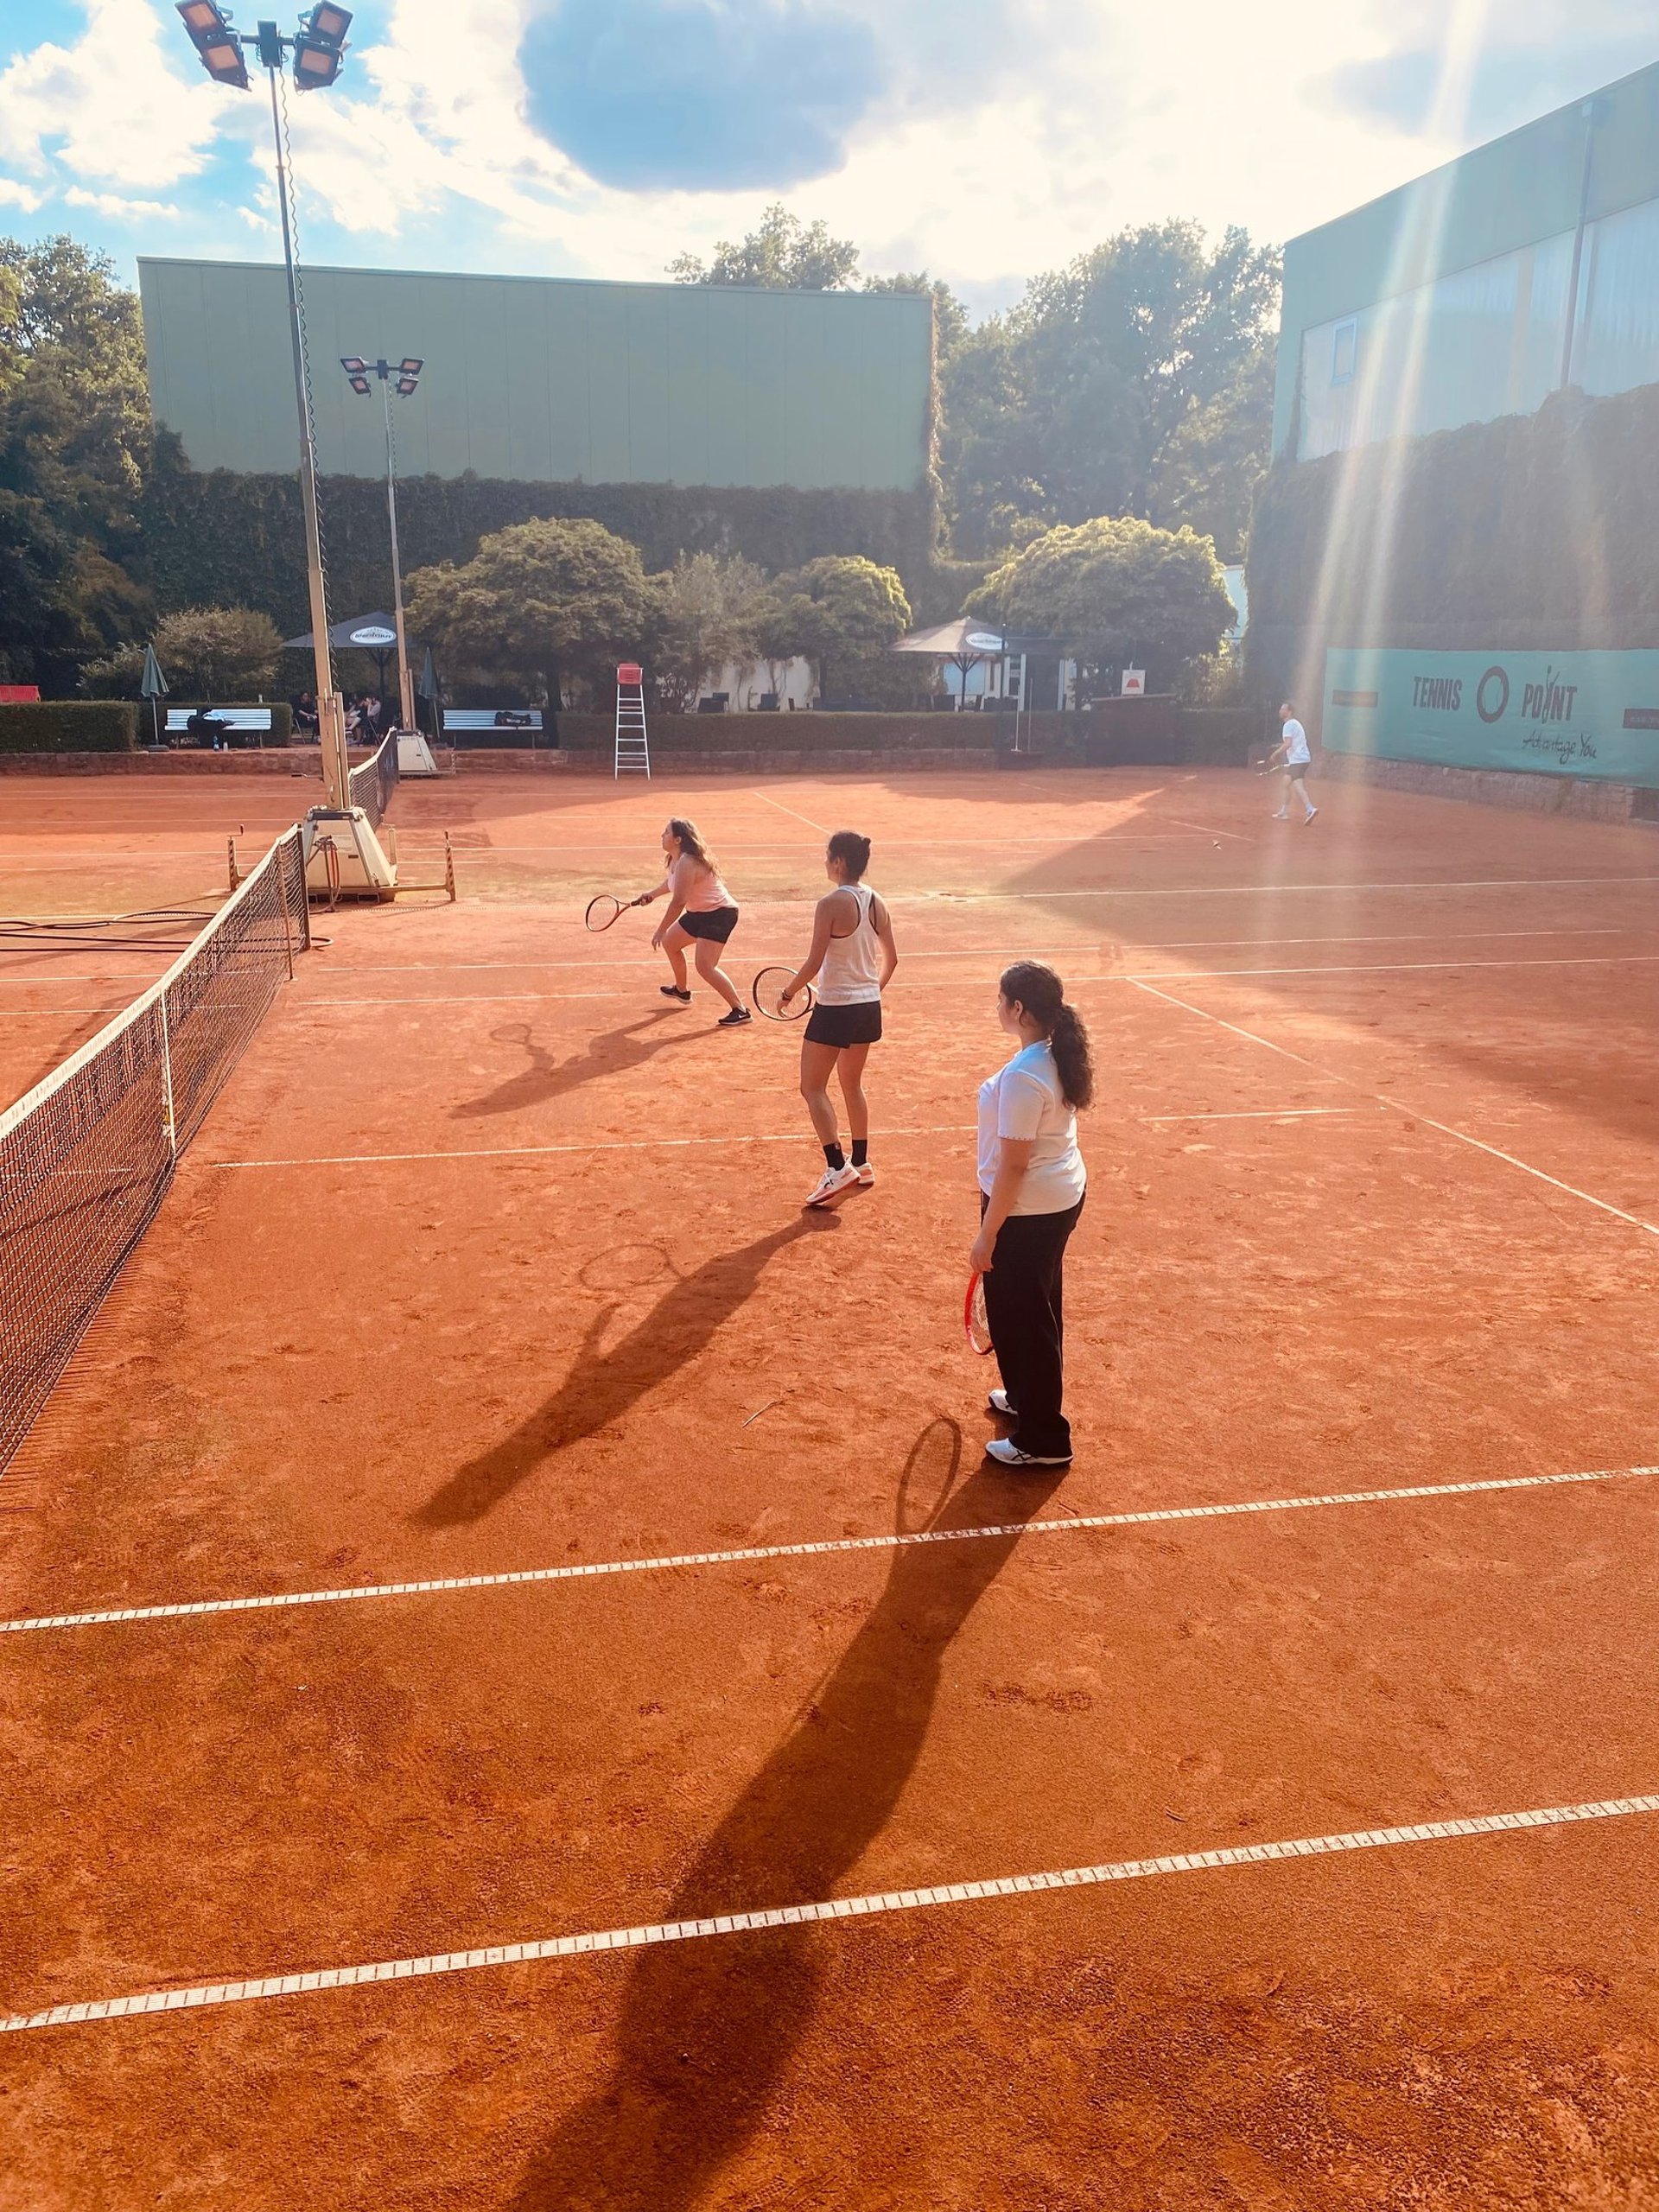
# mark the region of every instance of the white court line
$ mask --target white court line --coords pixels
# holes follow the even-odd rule
[[[261,1160],[211,1160],[198,1163],[207,1168],[295,1168],[328,1165],[391,1164],[454,1160],[721,1146],[731,1150],[747,1143],[774,1144],[803,1142],[804,1131],[800,1128],[778,1135],[741,1132],[721,1135],[583,1142],[424,1151],[390,1154],[317,1156]],[[882,1129],[881,1140],[945,1134],[973,1134],[975,1125],[933,1125],[923,1128]]]
[[[173,1619],[529,1585],[872,1551],[891,1551],[926,1544],[966,1542],[1033,1535],[1048,1535],[1152,1524],[1586,1484],[1659,1475],[1659,1465],[1628,1467],[1363,1491],[1135,1510],[956,1529],[887,1534],[499,1572],[398,1583],[156,1605],[0,1621],[0,1633],[19,1633],[161,1619]]]
[[[1182,817],[1163,817],[1167,820],[1188,830],[1214,837],[1224,837],[1238,842],[1257,842],[1256,838],[1248,833],[1234,832],[1217,826],[1195,823]]]
[[[234,1981],[228,1980],[57,2005],[33,2013],[0,2018],[0,2032],[16,2032],[167,2012],[190,2010],[334,1989],[619,1951],[742,1932],[837,1922],[912,1910],[1107,1885],[1156,1877],[1542,1828],[1659,1812],[1659,1796],[1642,1796],[1351,1831],[914,1888],[632,1927]]]
[[[1040,902],[1059,899],[1110,898],[1189,898],[1205,896],[1262,897],[1305,893],[1319,893],[1344,895],[1383,892],[1446,893],[1481,889],[1529,892],[1554,887],[1586,887],[1659,883],[1659,874],[1635,874],[1564,879],[1497,879],[1426,881],[1280,883],[1270,881],[1225,886],[1105,887],[1096,888],[1018,892],[882,893],[887,906],[927,903],[958,905],[1001,902]]]
[[[1226,1121],[1258,1118],[1277,1120],[1331,1116],[1352,1116],[1389,1110],[1380,1099],[1375,1105],[1367,1106],[1236,1110],[1141,1116],[1132,1116],[1128,1118],[1149,1124],[1197,1121]]]
[[[1135,988],[1217,1025],[1238,1037],[1268,1050],[1321,1077],[1357,1090],[1389,1109],[1514,1167],[1519,1171],[1657,1238],[1659,1227],[1576,1186],[1570,1185],[1513,1155],[1440,1121],[1413,1106],[1379,1093],[1369,1092],[1354,1078],[1327,1069],[1296,1052],[1142,981],[1135,981]]]
[[[1255,938],[1224,938],[1199,940],[1148,940],[1136,949],[1147,952],[1242,946],[1408,943],[1548,938],[1554,939],[1587,935],[1644,934],[1649,925],[1630,925],[1541,929],[1414,932]],[[595,955],[583,959],[552,960],[532,958],[486,962],[334,963],[327,969],[307,969],[313,976],[407,972],[467,972],[607,968],[616,966],[661,969],[662,957]],[[1088,949],[1095,939],[1082,937],[1062,952],[1047,955],[1022,947],[977,946],[906,951],[904,961],[978,957],[1058,957]],[[41,978],[0,975],[0,983],[39,983]],[[53,982],[105,981],[102,976],[54,976]],[[748,954],[746,957],[777,960],[782,954]]]
[[[124,1011],[127,1001],[124,1001],[113,1006],[103,1007],[51,1007],[38,1008],[0,1007],[0,1020],[47,1019],[67,1014],[113,1014]]]
[[[1306,965],[1121,972],[1106,976],[1078,975],[1068,980],[1067,989],[1154,982],[1242,978],[1385,974],[1451,970],[1656,963],[1659,954],[1618,956],[1562,956],[1558,957],[1353,963],[1314,963]],[[296,1002],[300,1012],[343,1007],[483,1004],[504,1002],[559,1002],[632,997],[632,991],[621,987],[611,990],[453,994],[372,997],[331,996],[309,998]],[[898,995],[923,991],[961,991],[964,982],[959,979],[931,982],[907,982]],[[67,1011],[99,1011],[103,1009],[64,1009]]]
[[[753,791],[749,794],[757,798],[814,829],[827,836],[831,834],[820,823],[760,791]]]

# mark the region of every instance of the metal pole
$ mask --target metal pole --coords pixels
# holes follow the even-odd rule
[[[387,462],[387,488],[394,599],[394,613],[399,677],[400,727],[410,730],[416,727],[413,683],[407,652],[396,502],[394,454],[390,404],[390,378],[381,375]]]
[[[349,805],[348,766],[342,702],[333,689],[310,413],[307,402],[301,317],[293,250],[277,91],[277,71],[269,67],[276,162],[300,435],[300,475],[306,537],[308,576],[321,760],[326,798],[330,806],[343,809]]]

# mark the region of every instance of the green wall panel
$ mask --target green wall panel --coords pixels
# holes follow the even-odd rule
[[[415,397],[394,402],[400,472],[523,481],[912,491],[926,481],[931,357],[931,303],[924,296],[813,293],[315,268],[303,275],[320,468],[327,475],[378,476],[385,463],[378,397],[352,395],[337,362],[343,354],[422,356],[426,366]],[[154,415],[178,435],[194,468],[281,474],[296,467],[297,434],[283,274],[276,266],[141,258],[139,269]]]

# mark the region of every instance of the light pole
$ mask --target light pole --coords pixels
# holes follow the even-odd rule
[[[332,86],[340,73],[352,11],[324,0],[300,16],[298,32],[283,35],[274,22],[262,21],[251,35],[232,29],[230,14],[214,0],[176,0],[177,10],[208,73],[216,81],[249,88],[244,48],[252,48],[270,77],[273,130],[300,436],[300,470],[323,776],[327,804],[339,810],[349,808],[349,775],[343,702],[334,686],[317,500],[314,429],[308,391],[304,334],[294,255],[288,174],[279,104],[279,81],[287,54],[292,53],[295,85],[300,91]]]
[[[390,397],[394,379],[399,397],[413,396],[423,363],[420,359],[405,358],[394,365],[383,358],[369,364],[359,357],[341,357],[340,364],[353,391],[362,397],[370,393],[370,376],[378,377],[382,391],[386,459],[388,504],[400,698],[400,728],[412,731],[416,727],[413,681],[407,650],[397,514],[395,450]]]

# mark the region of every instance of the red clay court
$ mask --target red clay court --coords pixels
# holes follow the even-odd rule
[[[1652,1665],[1659,1633],[1656,833],[1327,785],[1313,829],[1268,821],[1266,787],[1242,773],[1129,771],[820,781],[480,776],[399,790],[391,813],[410,867],[453,830],[461,899],[325,913],[0,1492],[5,1826],[0,2207],[497,2212],[1176,2212],[1659,2205]],[[993,1013],[998,969],[1020,953],[1052,960],[1092,1027],[1102,1095],[1082,1128],[1091,1192],[1068,1263],[1070,1475],[1033,1481],[982,1465],[984,1382],[957,1318],[974,1223],[974,1090],[1007,1052]],[[589,937],[587,899],[654,882],[668,814],[695,817],[743,905],[733,975],[804,950],[827,829],[866,830],[902,957],[869,1077],[877,1185],[822,1218],[798,1211],[820,1163],[796,1088],[796,1032],[664,1007],[645,913]],[[254,858],[296,810],[286,783],[7,780],[3,904],[32,915],[210,906],[224,895],[226,836]],[[151,981],[161,958],[0,944],[0,1071],[12,1099]]]

